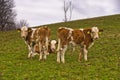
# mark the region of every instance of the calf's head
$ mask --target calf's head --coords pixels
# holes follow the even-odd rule
[[[53,53],[56,49],[57,40],[56,42],[56,40],[51,40],[50,45],[50,47]]]
[[[89,33],[91,36],[93,40],[100,38],[99,37],[99,33],[103,31],[102,29],[98,29],[98,27],[92,27],[90,32]]]
[[[32,29],[25,26],[24,26],[20,29],[17,30],[21,32],[21,37],[25,39],[27,39],[25,38],[29,35],[28,34],[31,30]]]
[[[97,33],[99,33],[99,29],[96,27],[92,27],[91,30],[91,37],[94,39],[98,39],[99,38],[99,34]]]

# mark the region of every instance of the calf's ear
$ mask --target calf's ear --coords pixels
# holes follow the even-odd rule
[[[19,32],[21,32],[21,29],[19,28],[16,30]]]
[[[91,34],[92,30],[91,28],[85,28],[87,29],[83,29],[83,32],[86,34]]]
[[[103,31],[103,29],[99,29],[99,33],[100,35]]]
[[[103,29],[99,29],[99,32],[103,32]]]

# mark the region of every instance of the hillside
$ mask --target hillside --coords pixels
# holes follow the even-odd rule
[[[86,63],[85,61],[79,62],[77,61],[79,52],[79,48],[77,46],[77,50],[73,53],[72,54],[70,48],[67,50],[65,58],[67,63],[63,64],[58,64],[56,61],[56,54],[50,54],[45,62],[41,61],[42,62],[38,61],[38,56],[37,56],[32,59],[27,59],[27,54],[28,52],[27,47],[22,39],[21,39],[20,35],[21,34],[16,31],[0,32],[0,80],[120,80],[120,54],[120,15],[114,15],[110,16],[100,17],[95,18],[80,20],[72,21],[64,23],[59,23],[47,25],[52,29],[52,34],[51,39],[56,39],[56,32],[59,27],[64,26],[74,28],[80,28],[91,27],[95,25],[104,30],[104,32],[100,35],[100,39],[96,41],[94,46],[89,50],[88,55],[88,60]]]

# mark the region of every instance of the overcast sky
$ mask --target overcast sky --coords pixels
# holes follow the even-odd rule
[[[63,5],[63,0],[15,0],[15,5],[16,5],[15,9],[17,13],[17,20],[24,19],[28,21],[26,22],[28,22],[30,26],[36,26],[40,25],[49,24],[53,23],[62,22],[64,18]],[[72,2],[73,7],[72,20],[87,18],[91,18],[94,17],[107,15],[120,14],[120,0],[71,0]]]

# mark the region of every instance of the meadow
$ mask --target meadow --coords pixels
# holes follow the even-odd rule
[[[95,40],[95,44],[90,50],[89,48],[88,57],[88,61],[81,60],[83,61],[79,62],[78,63],[79,47],[76,47],[76,51],[74,52],[71,51],[71,48],[68,49],[65,55],[66,64],[60,63],[60,64],[56,62],[56,53],[51,54],[47,56],[47,60],[45,61],[40,61],[38,60],[38,56],[33,57],[35,58],[29,59],[27,58],[28,50],[28,49],[22,38],[21,39],[20,35],[21,34],[16,31],[0,32],[0,80],[120,80],[120,16],[119,14],[117,15],[113,15],[109,16],[99,17],[89,19],[77,20],[63,23],[58,23],[46,25],[52,29],[51,39],[56,39],[57,41],[56,33],[58,28],[66,26],[67,27],[76,28],[76,29],[89,27],[96,26],[104,30],[102,34],[100,34],[100,38],[96,41]],[[39,27],[41,26],[36,26]]]

